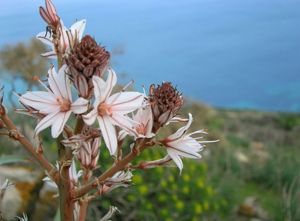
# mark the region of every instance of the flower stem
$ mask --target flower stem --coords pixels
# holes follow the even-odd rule
[[[100,176],[95,180],[81,187],[76,190],[74,195],[75,199],[83,196],[87,193],[93,189],[98,187],[98,184],[113,176],[117,172],[122,170],[125,169],[128,164],[129,163],[147,147],[146,142],[146,138],[144,141],[144,139],[140,142],[137,141],[136,145],[130,153],[126,155],[123,159],[117,162],[116,164],[106,171]]]
[[[84,122],[81,116],[79,116],[79,119],[78,117],[74,132],[75,136],[77,134],[80,134],[84,126]]]
[[[12,121],[4,111],[0,116],[3,122],[10,131],[14,131],[13,139],[17,140],[31,155],[48,173],[57,184],[58,180],[58,173],[53,165],[45,158],[43,154],[37,152],[35,147],[33,145],[24,135],[20,133],[18,129]]]
[[[73,214],[74,204],[71,196],[72,194],[71,179],[69,171],[71,166],[72,160],[72,153],[71,149],[62,145],[61,140],[64,138],[61,134],[57,140],[58,148],[59,161],[60,181],[58,187],[59,185],[59,195],[60,207],[61,221],[73,221]]]

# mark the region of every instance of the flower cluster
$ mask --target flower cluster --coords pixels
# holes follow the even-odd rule
[[[35,110],[38,116],[42,115],[35,129],[36,135],[51,125],[52,138],[57,138],[64,130],[71,114],[80,115],[83,119],[86,125],[92,126],[97,119],[102,138],[111,155],[115,155],[118,147],[118,137],[132,136],[138,139],[154,137],[160,128],[177,118],[177,114],[183,104],[183,98],[180,92],[169,82],[164,82],[160,85],[151,85],[148,96],[143,93],[122,91],[113,93],[113,89],[117,82],[117,75],[111,67],[107,67],[110,55],[106,50],[96,43],[94,39],[87,34],[82,38],[86,22],[85,20],[78,21],[68,29],[64,26],[51,1],[46,0],[46,9],[40,8],[41,16],[53,30],[58,29],[61,42],[58,49],[64,49],[55,51],[55,39],[51,33],[41,32],[36,36],[54,50],[47,54],[55,57],[62,52],[64,59],[64,63],[57,72],[53,66],[48,70],[48,86],[41,82],[46,91],[27,92],[18,99],[26,108]],[[166,147],[168,156],[172,158],[180,170],[183,168],[181,157],[192,158],[201,158],[199,153],[203,148],[204,141],[199,141],[202,137],[195,138],[191,136],[200,133],[205,134],[203,130],[187,134],[188,129],[192,122],[192,115],[189,113],[189,121],[174,134],[158,142]],[[99,141],[99,137],[82,145],[77,157],[84,166],[91,163],[91,158],[98,159],[98,153]],[[71,89],[72,85],[80,97],[73,101]],[[106,71],[108,78],[103,78]],[[94,168],[96,162],[93,162]],[[123,133],[123,136],[118,136]]]
[[[50,58],[57,58],[58,72],[53,65],[49,69],[46,81],[40,81],[45,91],[29,91],[19,97],[19,101],[24,107],[26,112],[39,119],[34,133],[37,135],[47,128],[51,127],[51,135],[66,149],[70,148],[71,156],[67,154],[59,159],[59,175],[65,168],[69,168],[70,189],[77,198],[85,197],[89,189],[98,186],[100,195],[117,187],[126,186],[131,182],[132,170],[137,169],[146,169],[154,167],[168,165],[172,159],[181,172],[183,168],[182,158],[200,159],[203,146],[210,141],[202,141],[202,136],[196,136],[206,134],[202,129],[188,134],[193,119],[191,114],[185,119],[179,118],[178,114],[183,104],[182,94],[169,82],[150,86],[148,95],[144,92],[126,91],[126,87],[120,91],[116,91],[117,75],[109,63],[110,54],[89,35],[84,35],[86,20],[78,21],[68,29],[64,25],[51,0],[46,0],[46,8],[40,7],[40,15],[47,24],[47,30],[38,34],[37,38],[50,47],[51,51],[41,55]],[[165,158],[141,163],[138,167],[128,164],[145,149],[151,147],[155,148],[158,144],[166,149],[166,154]],[[98,166],[100,155],[100,145],[102,140],[115,162],[111,170],[104,172],[94,183],[93,172]],[[160,128],[168,126],[170,122],[187,123],[174,133],[162,139],[158,139]],[[122,150],[127,148],[123,144],[125,139],[132,141],[128,156],[122,157]],[[74,129],[70,126],[72,121],[78,122]],[[76,161],[82,172],[76,173]],[[48,181],[54,177],[49,173],[50,178],[44,179]],[[57,181],[54,186],[61,184]]]

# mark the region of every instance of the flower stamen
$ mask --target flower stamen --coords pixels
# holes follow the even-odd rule
[[[140,123],[140,124],[136,126],[136,131],[137,133],[142,135],[146,135],[147,131],[147,130],[146,126],[142,123]]]
[[[60,106],[60,111],[62,112],[66,112],[70,110],[71,106],[71,102],[69,100],[62,98],[57,98],[57,101]]]
[[[110,105],[109,105],[105,103],[100,103],[102,104],[99,104],[97,109],[98,113],[98,115],[103,116],[107,115],[111,116],[112,115],[112,111]]]

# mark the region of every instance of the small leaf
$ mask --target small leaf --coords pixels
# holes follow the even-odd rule
[[[29,162],[28,158],[24,156],[1,156],[0,159],[0,165],[8,164],[13,163],[24,163]]]

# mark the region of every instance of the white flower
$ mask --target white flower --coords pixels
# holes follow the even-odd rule
[[[147,105],[144,107],[139,108],[136,114],[132,118],[135,123],[133,126],[134,126],[134,133],[130,133],[130,130],[129,133],[130,135],[135,137],[136,138],[150,138],[156,135],[153,132],[152,134],[153,122],[153,117],[151,107],[148,105]],[[119,134],[119,140],[123,140],[128,133],[126,131],[122,130]]]
[[[203,144],[207,143],[216,142],[217,141],[199,141],[197,140],[203,138],[201,137],[193,138],[192,135],[199,134],[205,134],[207,133],[203,130],[199,130],[192,133],[187,134],[187,130],[191,125],[193,119],[191,114],[189,114],[189,120],[187,124],[179,129],[173,134],[168,137],[162,141],[160,142],[163,144],[167,147],[167,152],[169,156],[170,156],[177,166],[181,172],[183,168],[183,163],[181,159],[181,157],[200,159],[201,157],[202,156],[198,153],[203,150]]]
[[[106,184],[112,183],[110,184],[121,183],[130,183],[132,180],[133,174],[129,170],[127,171],[119,171],[112,176],[112,177],[107,179],[106,182]]]
[[[52,137],[57,138],[64,128],[64,126],[70,116],[72,112],[76,114],[81,114],[87,111],[88,100],[82,98],[78,98],[75,102],[72,102],[71,88],[69,80],[65,73],[67,65],[62,66],[57,74],[53,67],[49,69],[48,74],[48,81],[50,88],[46,87],[47,91],[28,92],[23,95],[19,98],[19,101],[26,106],[29,106],[35,109],[40,113],[46,115],[38,124],[35,129],[36,134],[50,126],[51,126]]]
[[[140,108],[134,116],[133,119],[133,120],[138,123],[135,125],[135,129],[138,135],[138,137],[143,137],[150,138],[154,136],[153,132],[152,134],[153,122],[153,116],[151,108],[148,104],[147,106]]]
[[[76,185],[78,183],[78,179],[82,176],[83,171],[81,170],[80,169],[77,173],[75,162],[73,158],[71,165],[70,169],[69,167],[69,172],[70,178],[72,182],[72,185]],[[49,176],[47,176],[43,178],[43,180],[48,187],[50,189],[57,192],[58,188],[56,184]],[[56,168],[59,172],[59,165],[57,161],[56,166]]]
[[[15,217],[19,219],[19,221],[28,221],[28,218],[26,214],[24,212],[22,217],[17,217],[19,216]]]
[[[120,214],[120,212],[117,207],[113,206],[110,206],[108,213],[103,217],[99,220],[102,221],[109,221],[112,216],[113,216],[115,212],[119,212]]]
[[[105,191],[106,193],[111,191],[117,188],[121,187],[125,187],[125,188],[129,186],[129,185],[132,181],[133,174],[129,170],[127,171],[120,171],[116,173],[110,178],[107,179],[104,184],[107,188]]]
[[[74,45],[76,41],[80,42],[81,41],[86,24],[86,20],[82,20],[78,21],[71,26],[69,30],[64,26],[62,21],[60,19],[60,41],[60,45],[59,46],[63,53],[68,52],[69,52],[70,46]],[[44,31],[39,33],[36,37],[42,42],[48,46],[50,46],[52,50],[48,52],[42,54],[42,56],[50,58],[56,58],[56,54],[53,42],[53,39],[52,34],[46,31]]]
[[[84,121],[89,125],[92,125],[97,118],[100,128],[100,129],[106,145],[111,155],[115,154],[117,147],[117,137],[115,125],[127,131],[131,133],[136,133],[133,129],[134,121],[125,115],[132,112],[141,107],[144,99],[144,94],[137,92],[119,92],[111,95],[112,90],[118,80],[115,73],[112,69],[108,69],[108,77],[106,82],[99,77],[93,76],[94,93],[95,95],[94,109],[88,114],[83,116]]]

